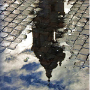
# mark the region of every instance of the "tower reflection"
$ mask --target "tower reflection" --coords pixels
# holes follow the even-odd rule
[[[57,65],[58,61],[60,66],[61,66],[61,62],[63,61],[65,57],[65,53],[63,53],[63,49],[60,47],[59,46],[57,41],[56,40],[56,36],[55,34],[58,28],[62,28],[64,27],[64,23],[63,18],[65,13],[64,12],[64,2],[59,0],[41,0],[39,4],[39,8],[41,8],[41,12],[40,10],[37,14],[37,18],[36,16],[33,20],[34,26],[32,29],[33,35],[33,44],[32,49],[34,52],[37,58],[39,58],[40,64],[44,67],[46,71],[46,75],[48,78],[48,82],[50,82],[50,78],[53,76],[51,74],[53,69],[57,67],[58,63]]]

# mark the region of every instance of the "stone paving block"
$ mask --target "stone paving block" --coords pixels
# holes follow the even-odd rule
[[[82,27],[86,24],[82,22],[78,22],[77,25],[77,26]]]
[[[77,36],[71,35],[68,37],[68,40],[75,41],[77,38]]]
[[[85,61],[84,67],[89,67],[89,60],[87,61]]]
[[[86,43],[89,43],[89,37],[86,41]]]
[[[23,19],[14,19],[12,22],[19,24],[22,20]]]
[[[89,49],[82,48],[79,53],[81,54],[88,55],[89,51]]]
[[[75,26],[71,24],[71,26],[70,24],[68,28],[72,30],[73,28],[74,30]]]
[[[79,60],[86,61],[87,55],[78,54],[77,59]]]
[[[82,4],[82,7],[87,7],[87,4]]]
[[[29,22],[27,21],[23,21],[19,24],[24,25],[25,25],[25,26],[29,24]]]
[[[85,43],[83,47],[87,49],[89,49],[89,43]]]
[[[26,2],[31,4],[35,2],[36,1],[38,2],[38,0],[30,0],[26,0]]]
[[[79,40],[87,40],[88,37],[85,35],[81,35],[81,33],[78,37]]]
[[[12,12],[8,11],[4,11],[4,13],[3,11],[4,15],[8,15]]]
[[[80,9],[80,10],[84,10],[88,7],[85,7],[81,6]]]
[[[71,46],[73,46],[74,42],[75,41],[69,41],[69,39],[66,43]]]
[[[14,30],[9,34],[16,36],[19,36],[21,32],[22,31]]]
[[[79,50],[83,47],[80,45],[74,45],[73,48],[75,50]]]
[[[7,26],[13,28],[18,24],[14,23],[11,23]]]
[[[12,7],[8,7],[6,10],[11,12],[12,11],[16,8]]]
[[[32,18],[30,17],[28,17],[23,20],[24,21],[31,22],[32,20]]]
[[[0,48],[1,46],[8,47],[9,46],[11,42],[7,41],[3,40],[5,41],[2,41],[0,44]]]
[[[83,14],[77,13],[76,12],[75,16],[80,18],[82,15]]]
[[[77,21],[81,18],[74,16],[73,16],[72,20],[75,21],[73,20]]]
[[[18,15],[12,14],[11,14],[7,17],[14,18]]]
[[[26,7],[24,6],[20,6],[16,9],[21,10],[22,10],[22,11],[26,9]]]
[[[89,14],[87,14],[83,12],[84,14],[83,13],[82,18],[86,18],[85,19],[89,18]]]
[[[28,35],[20,34],[18,38],[22,40],[27,38],[27,36]]]
[[[80,22],[84,22],[82,23],[86,22],[85,23],[88,21],[84,18],[83,18],[78,21]]]
[[[81,32],[82,31],[82,27],[77,26],[76,25],[75,30]]]
[[[26,10],[32,11],[33,9],[34,11],[34,8],[30,6],[29,7],[28,6]]]
[[[19,14],[22,12],[19,10],[14,10],[13,13],[14,14],[18,15]]]
[[[71,49],[73,53],[76,57],[79,52],[79,50],[75,49],[72,50],[73,49]]]
[[[5,2],[12,4],[10,3],[12,3],[16,0],[9,0]]]
[[[15,18],[10,18],[8,17],[4,19],[5,21],[10,22]]]
[[[80,8],[77,7],[74,7],[70,9],[70,10],[74,11],[72,10],[76,11]]]
[[[20,43],[22,40],[18,38],[16,38],[14,42],[16,43]]]
[[[8,48],[11,49],[15,49],[18,44],[19,43],[12,42]]]
[[[24,2],[22,1],[24,0],[17,0],[13,3],[19,4],[18,5]]]
[[[16,37],[14,36],[8,35],[5,39],[5,40],[10,41],[14,41]]]
[[[30,6],[30,3],[26,2],[24,2],[21,6],[27,7],[26,8]]]
[[[83,40],[76,40],[75,43],[77,45],[83,45],[85,41]]]
[[[5,32],[10,33],[13,29],[14,28],[6,27],[2,30]]]
[[[89,35],[89,30],[84,30],[80,33],[84,35]]]
[[[24,10],[22,13],[22,15],[29,15],[30,11],[28,10]]]
[[[25,26],[21,25],[19,25],[15,27],[15,29],[20,31],[25,29]]]
[[[74,29],[75,27],[75,26],[77,23],[77,21],[70,20],[72,21],[68,22],[73,25],[74,25]]]
[[[84,29],[89,30],[89,25],[85,25]]]
[[[81,5],[77,3],[73,6],[76,8],[79,8]]]
[[[76,66],[80,66],[78,67],[82,66],[81,67],[84,65],[84,61],[78,61],[73,64]]]
[[[89,4],[89,1],[87,0],[83,2],[85,3],[83,4]]]
[[[24,19],[28,16],[20,14],[16,17],[19,18]]]
[[[81,14],[85,12],[84,10],[80,10],[80,9],[76,12],[80,14]]]
[[[80,32],[76,31],[73,31],[72,29],[72,35],[77,36],[79,36]]]
[[[68,13],[74,15],[75,13],[75,11],[71,11]]]
[[[0,33],[0,37],[4,38],[8,36],[8,33],[2,32]]]
[[[9,7],[18,8],[19,5],[15,3],[14,3],[9,6]]]

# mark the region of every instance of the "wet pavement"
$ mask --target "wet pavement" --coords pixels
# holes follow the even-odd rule
[[[58,1],[52,0],[7,0],[2,0],[4,1],[0,1],[0,53],[0,90],[89,90],[89,1],[87,0],[81,0],[65,1],[65,2],[57,0]]]

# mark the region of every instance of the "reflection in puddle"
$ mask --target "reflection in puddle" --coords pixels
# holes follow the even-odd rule
[[[46,75],[48,78],[48,82],[50,82],[50,78],[52,77],[51,72],[52,74],[52,70],[58,66],[58,62],[61,67],[62,61],[63,61],[65,57],[65,53],[63,53],[63,48],[59,46],[59,45],[56,39],[58,38],[56,37],[61,38],[62,38],[62,36],[63,32],[59,32],[59,35],[57,29],[59,28],[63,28],[65,26],[64,21],[64,14],[65,16],[64,7],[64,2],[62,1],[40,1],[38,8],[40,8],[39,10],[41,11],[37,12],[37,15],[33,20],[32,35],[33,33],[33,45],[31,49],[33,52],[34,50],[34,52],[36,56],[39,60],[41,65],[43,66],[46,71]]]

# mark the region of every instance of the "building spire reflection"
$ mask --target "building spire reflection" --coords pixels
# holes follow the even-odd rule
[[[64,26],[64,24],[63,17],[65,13],[64,12],[64,2],[59,0],[40,0],[39,7],[40,9],[41,7],[41,12],[40,10],[37,14],[37,17],[34,18],[33,21],[35,27],[32,28],[33,36],[33,44],[32,49],[34,52],[37,58],[39,58],[40,63],[44,68],[46,71],[46,75],[48,78],[48,82],[50,82],[50,78],[53,76],[51,74],[53,70],[54,69],[56,68],[58,64],[57,65],[58,61],[60,66],[61,66],[61,62],[63,61],[65,57],[65,53],[63,53],[63,49],[60,47],[59,46],[57,41],[56,40],[56,35],[55,33],[58,28],[63,28]],[[59,16],[61,17],[58,17]]]

